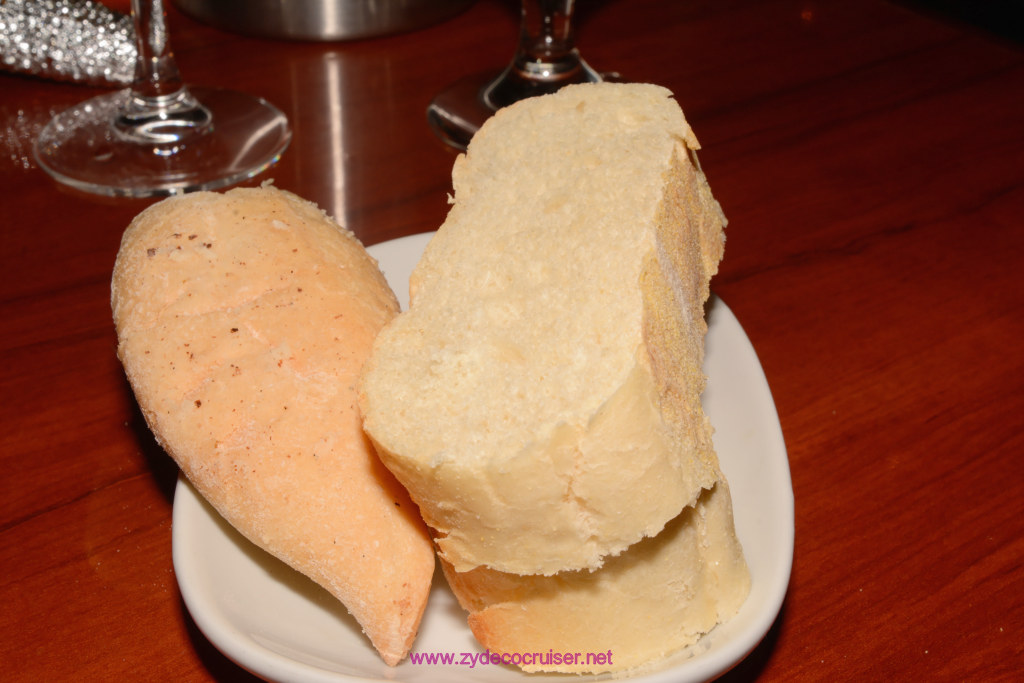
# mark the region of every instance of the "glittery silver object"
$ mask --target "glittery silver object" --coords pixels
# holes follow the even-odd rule
[[[0,0],[0,70],[27,74],[57,80],[102,85],[123,85],[131,82],[134,76],[136,49],[133,24],[130,16],[113,10],[93,0]]]

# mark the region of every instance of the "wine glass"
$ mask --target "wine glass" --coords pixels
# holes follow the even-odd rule
[[[437,95],[427,109],[428,121],[439,138],[450,146],[464,150],[479,127],[497,110],[514,102],[533,96],[552,93],[568,84],[599,81],[615,78],[617,74],[601,74],[589,66],[580,56],[575,44],[573,21],[574,0],[522,0],[519,43],[511,63],[496,77],[481,81],[480,77],[467,77],[457,82]]]
[[[90,99],[54,116],[35,141],[35,157],[42,168],[59,181],[83,191],[104,195],[137,197],[178,194],[194,190],[220,188],[254,176],[278,160],[292,137],[286,115],[264,100],[228,90],[187,87],[181,79],[168,39],[163,0],[130,0],[138,50],[134,81],[130,88]]]

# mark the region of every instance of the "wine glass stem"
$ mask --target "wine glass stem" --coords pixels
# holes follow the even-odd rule
[[[134,80],[123,108],[115,122],[115,129],[123,136],[139,142],[160,145],[175,145],[185,142],[190,137],[208,132],[212,127],[212,116],[191,94],[181,78],[169,41],[163,0],[130,0],[136,34],[137,58]]]
[[[157,97],[175,93],[184,86],[170,46],[166,24],[166,14],[162,0],[132,0],[131,4],[135,27],[138,56],[133,86],[134,94],[145,97]]]
[[[549,78],[578,68],[579,56],[575,48],[575,39],[572,18],[574,0],[522,0],[520,40],[514,62],[518,70],[538,78]]]
[[[563,86],[572,83],[600,81],[601,77],[582,60],[576,47],[572,15],[574,7],[574,0],[522,0],[519,43],[513,60],[500,76],[485,87],[481,94],[484,104],[493,111],[525,98],[554,92]]]

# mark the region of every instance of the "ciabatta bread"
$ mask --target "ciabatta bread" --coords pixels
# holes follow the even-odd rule
[[[725,220],[693,155],[699,144],[669,91],[653,85],[587,84],[521,102],[498,112],[477,134],[453,170],[454,198],[450,213],[410,277],[410,309],[389,323],[378,337],[363,376],[360,397],[365,426],[386,465],[408,489],[435,533],[442,558],[458,573],[484,566],[508,574],[552,574],[568,570],[594,569],[643,538],[653,536],[721,479],[701,401],[705,301],[723,251]]]
[[[325,587],[346,605],[388,665],[395,665],[409,650],[425,607],[435,560],[427,530],[406,491],[380,463],[363,433],[356,403],[356,381],[376,333],[397,311],[397,302],[376,265],[357,240],[308,202],[288,193],[267,187],[218,193],[195,193],[165,200],[142,212],[125,232],[113,274],[112,304],[119,342],[118,352],[142,411],[155,436],[200,493],[244,536]]]

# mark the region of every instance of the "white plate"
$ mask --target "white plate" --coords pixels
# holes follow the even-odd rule
[[[173,562],[183,599],[199,628],[218,649],[244,668],[268,680],[295,683],[365,681],[519,683],[547,679],[579,681],[607,679],[611,676],[526,675],[513,668],[490,665],[414,665],[408,659],[393,669],[383,663],[344,608],[325,591],[241,537],[181,477],[175,493],[173,516]],[[715,430],[714,442],[733,495],[736,528],[752,573],[752,591],[738,615],[703,638],[698,644],[667,659],[658,669],[629,679],[649,683],[711,680],[731,668],[757,646],[775,620],[788,587],[794,540],[794,504],[786,450],[772,397],[756,354],[736,318],[722,301],[714,298],[710,306],[705,369],[709,377],[704,403]],[[413,651],[421,653],[482,653],[466,626],[465,615],[438,573]],[[405,307],[408,276],[432,234],[400,238],[370,248]]]

